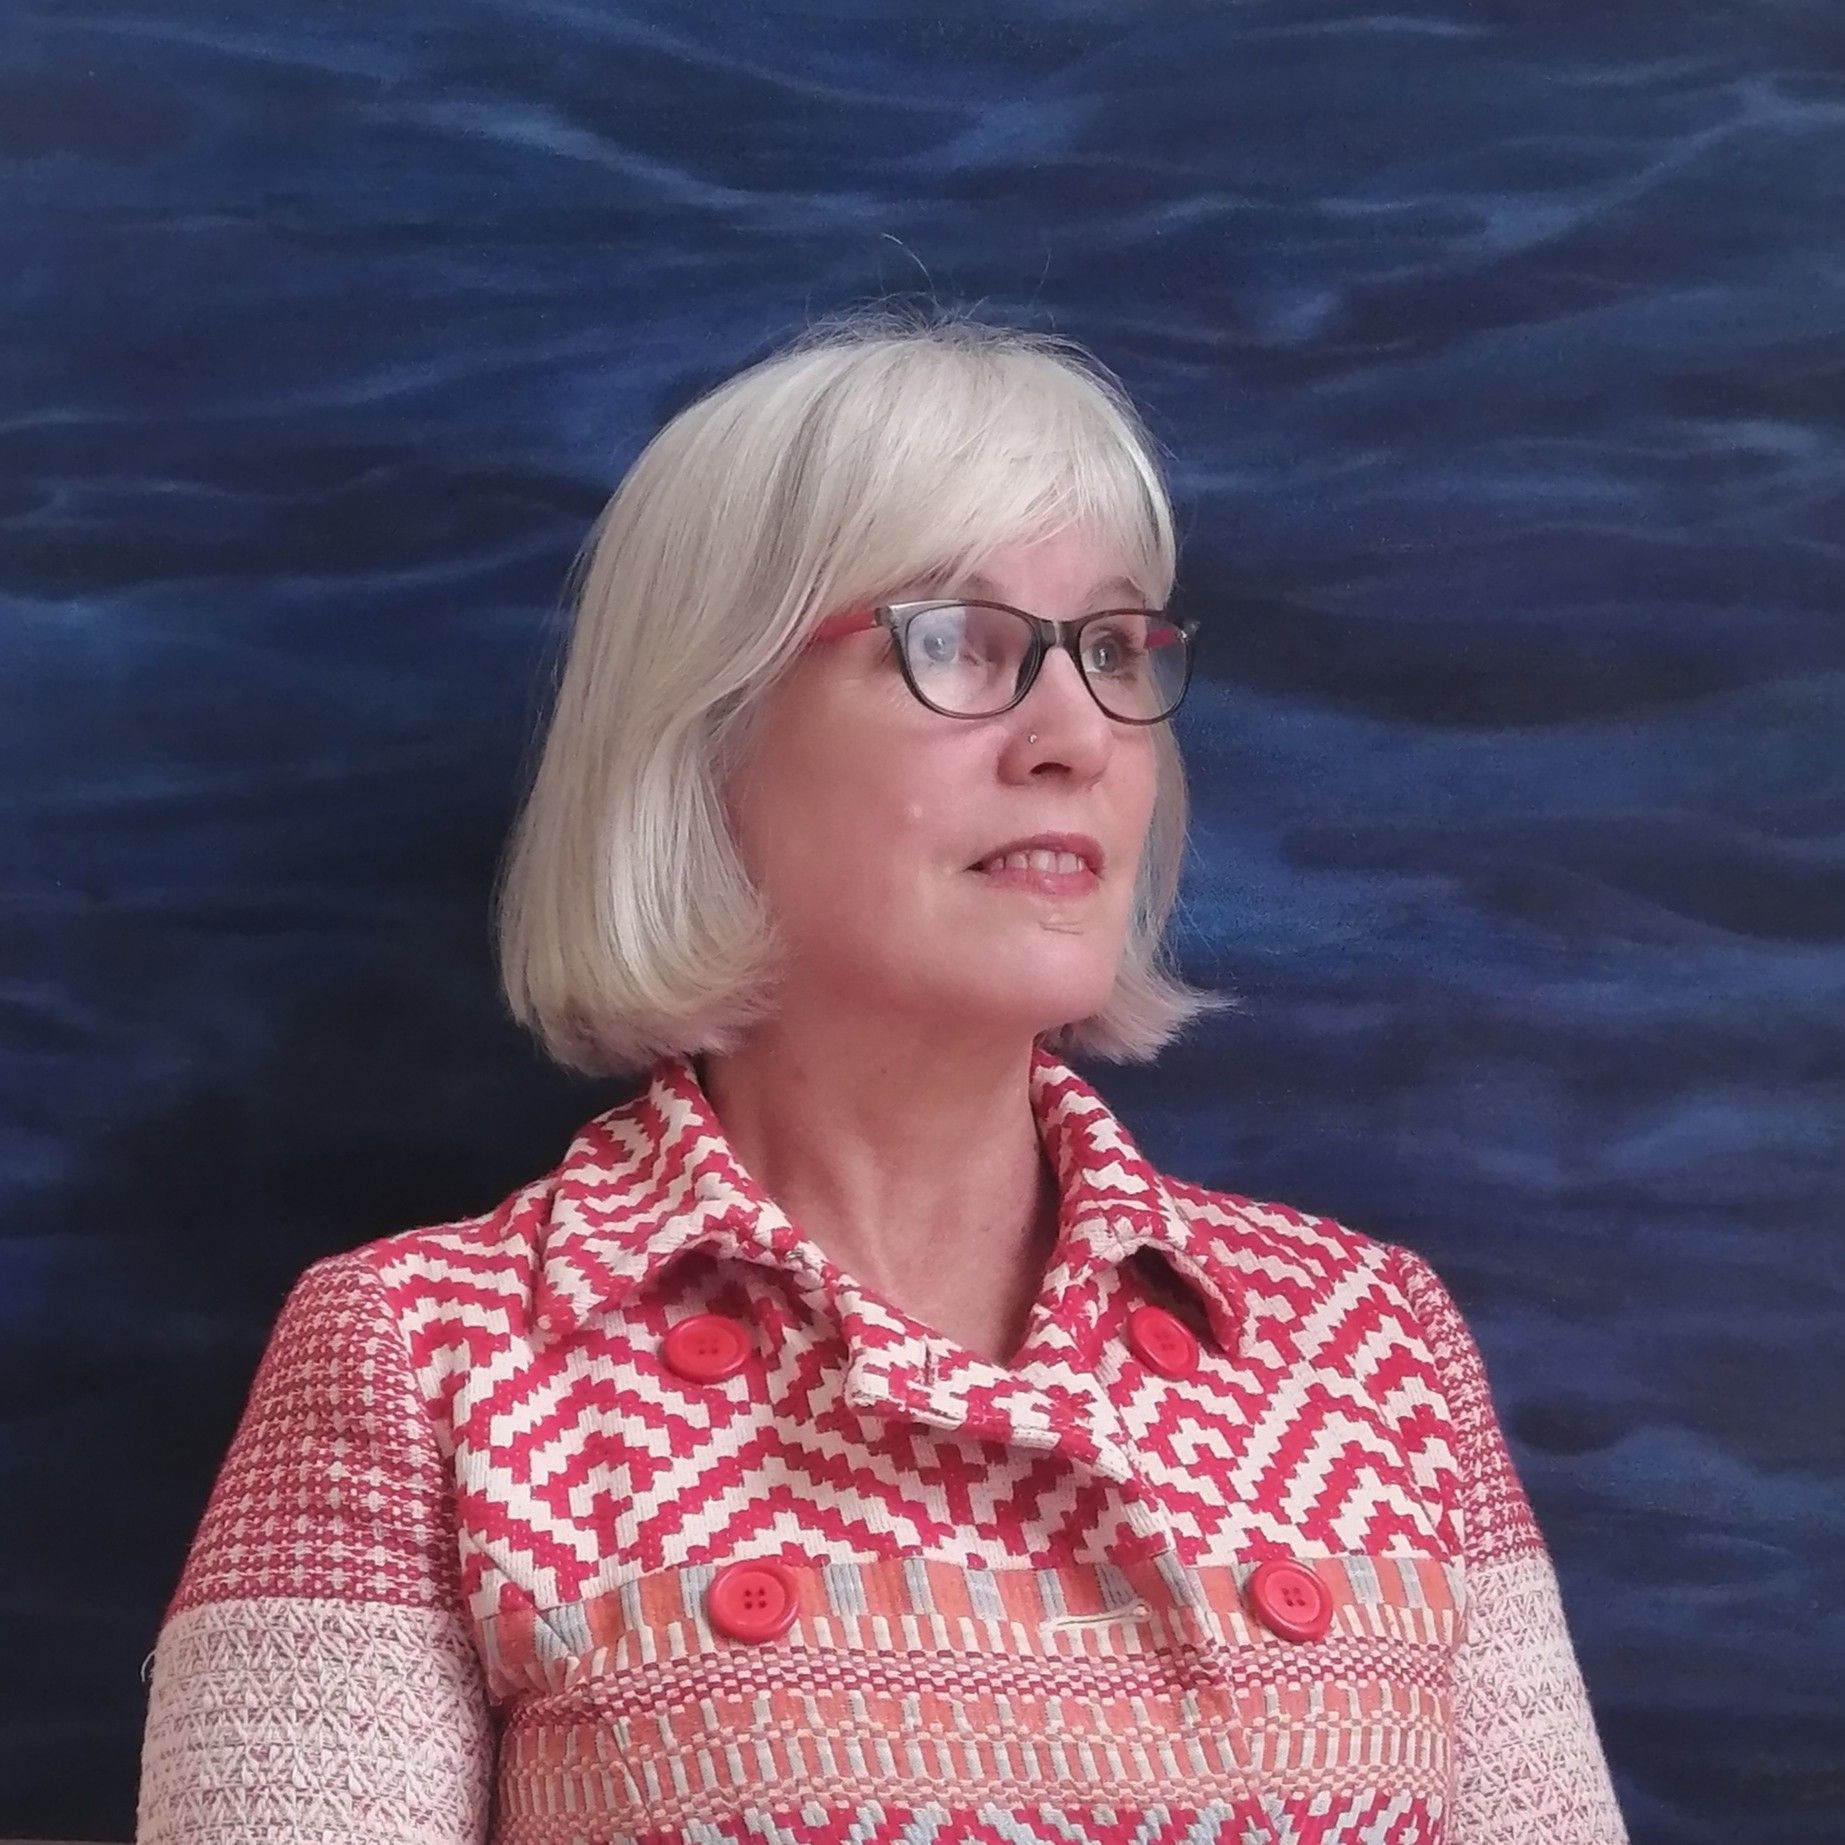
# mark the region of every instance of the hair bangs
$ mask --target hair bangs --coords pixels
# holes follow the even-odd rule
[[[1165,493],[1149,435],[1108,381],[1032,351],[912,347],[895,349],[888,375],[835,403],[825,445],[833,453],[823,475],[838,483],[843,500],[829,509],[830,548],[818,582],[816,616],[835,604],[887,594],[906,584],[942,582],[974,570],[1000,549],[1081,526],[1120,557],[1126,572],[1153,607],[1165,604],[1175,575],[1175,544]]]

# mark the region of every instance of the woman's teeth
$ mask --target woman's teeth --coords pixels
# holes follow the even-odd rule
[[[1085,860],[1076,854],[1043,850],[1017,852],[995,857],[981,862],[979,869],[985,871],[1005,868],[1026,869],[1063,873],[1079,871],[1085,868]]]

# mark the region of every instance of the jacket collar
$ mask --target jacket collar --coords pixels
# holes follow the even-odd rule
[[[856,1317],[871,1312],[886,1324],[906,1317],[843,1275],[759,1187],[734,1154],[688,1056],[671,1053],[654,1062],[642,1092],[587,1121],[546,1183],[534,1302],[538,1334],[560,1338],[649,1285],[671,1261],[698,1249],[790,1270],[813,1293]],[[1182,1211],[1126,1129],[1087,1082],[1041,1046],[1034,1046],[1029,1069],[1030,1102],[1061,1193],[1059,1230],[1045,1285],[1081,1326],[1103,1271],[1146,1246],[1158,1252],[1200,1296],[1215,1342],[1225,1353],[1235,1351],[1244,1315],[1240,1281],[1217,1246],[1219,1233]]]

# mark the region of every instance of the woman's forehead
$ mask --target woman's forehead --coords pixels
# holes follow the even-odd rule
[[[1123,572],[1098,579],[1079,595],[1079,600],[1092,601],[1115,596],[1137,597],[1143,592],[1136,580]],[[973,569],[957,577],[957,585],[970,595],[1000,596],[1003,586],[998,579],[979,569]]]
[[[903,574],[904,583],[951,587],[969,594],[995,592],[1018,565],[1046,562],[1081,579],[1078,590],[1142,593],[1159,568],[1142,545],[1130,543],[1120,534],[1082,523],[1046,532],[1030,532],[988,537],[927,558]]]
[[[910,574],[892,586],[892,596],[953,594],[1004,602],[1015,587],[993,567],[992,559],[982,564],[948,562]],[[1073,601],[1100,606],[1139,603],[1152,593],[1147,578],[1135,574],[1125,559],[1107,559],[1093,577],[1076,579],[1077,587],[1071,592]]]

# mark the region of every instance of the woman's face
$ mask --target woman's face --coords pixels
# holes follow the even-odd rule
[[[1111,993],[1127,936],[1133,888],[1156,792],[1155,727],[1117,722],[1100,710],[1067,651],[1050,651],[1023,702],[997,718],[963,720],[934,713],[910,693],[883,627],[812,647],[768,696],[755,758],[729,793],[743,859],[792,950],[783,1006],[807,1003],[910,1016],[918,1028],[1026,1037],[1098,1011]],[[976,577],[896,591],[893,601],[925,594],[980,596],[1061,620],[1140,601],[1124,559],[1077,530],[1004,549]],[[1100,876],[1083,892],[1048,894],[973,868],[999,848],[1043,832],[1088,835],[1101,850]]]

